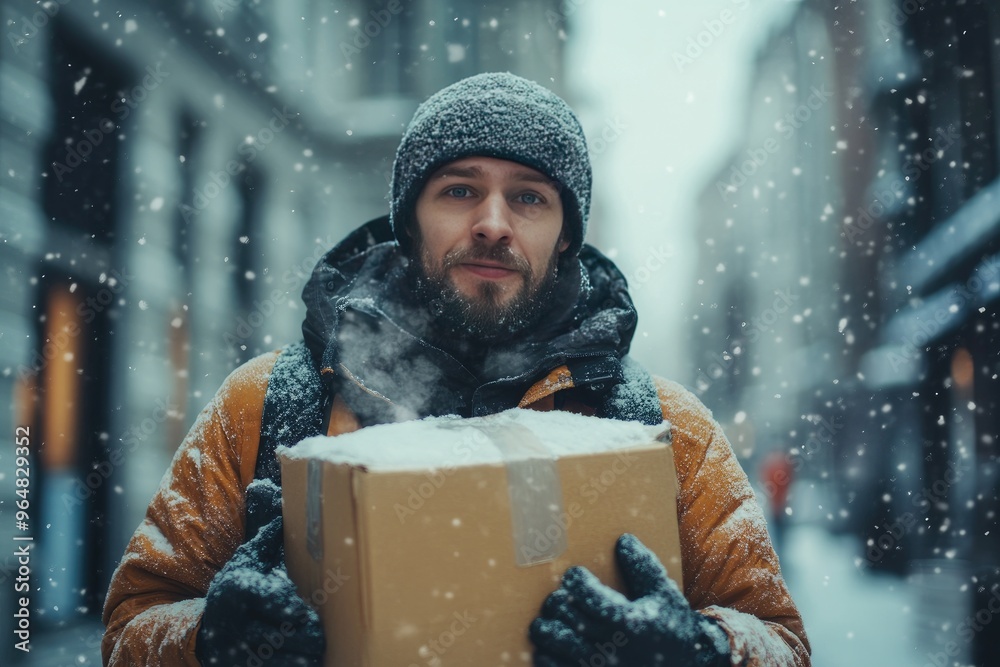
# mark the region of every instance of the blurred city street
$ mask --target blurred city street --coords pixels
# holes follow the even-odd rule
[[[343,239],[357,258],[364,243],[389,247],[403,266],[413,266],[388,223],[398,149],[417,108],[441,89],[483,73],[513,73],[567,104],[573,140],[563,145],[523,122],[577,168],[573,182],[586,190],[585,216],[576,190],[549,174],[552,233],[573,227],[613,278],[615,300],[590,298],[599,281],[580,279],[580,302],[526,298],[525,320],[556,315],[567,338],[591,340],[580,314],[599,306],[617,347],[547,355],[564,366],[508,372],[530,354],[500,354],[487,385],[542,383],[555,410],[579,399],[600,416],[615,416],[605,398],[628,384],[622,358],[686,389],[687,403],[708,408],[754,488],[774,533],[784,575],[811,640],[815,667],[995,667],[1000,664],[1000,634],[991,623],[1000,589],[1000,3],[991,0],[827,2],[792,0],[609,3],[592,0],[335,0],[45,1],[0,0],[5,32],[0,54],[0,448],[0,635],[10,638],[31,608],[31,654],[0,642],[0,665],[100,665],[101,612],[124,553],[177,458],[194,467],[192,486],[223,476],[202,467],[200,447],[174,458],[181,443],[207,437],[194,423],[232,373],[312,334],[332,356],[343,331],[309,326],[304,291],[318,266],[355,285],[327,254]],[[435,363],[415,363],[366,333],[358,362],[404,396],[445,389]],[[451,328],[438,299],[419,304],[447,334],[441,348],[473,384],[485,378],[485,361],[510,341]],[[328,425],[342,388],[393,404],[338,361],[322,368]],[[474,411],[469,404],[425,405],[429,416]],[[150,550],[167,554],[170,541],[154,531]],[[483,411],[525,404],[501,395]],[[31,540],[30,564],[8,546]],[[499,151],[532,171],[544,165]],[[264,418],[235,430],[259,434]],[[230,522],[232,548],[244,535]],[[219,503],[242,518],[242,504]]]
[[[46,633],[45,639],[33,645],[31,653],[26,656],[17,656],[15,664],[36,667],[96,667],[102,664],[100,649],[100,640],[103,634],[103,626],[93,618],[74,625]]]

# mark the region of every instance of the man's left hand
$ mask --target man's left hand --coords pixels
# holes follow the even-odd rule
[[[265,664],[271,667],[319,667],[323,661],[325,640],[319,616],[300,595],[287,573],[284,555],[280,489],[268,481],[257,480],[249,486],[246,496],[248,541],[238,548],[230,560],[215,576],[208,587],[203,615],[196,637],[195,654],[202,666],[216,665],[223,667],[234,665]]]
[[[715,621],[693,610],[656,556],[633,535],[625,534],[616,543],[616,559],[630,598],[604,585],[588,569],[577,566],[569,568],[564,575],[561,586],[545,600],[540,617],[530,625],[530,636],[536,647],[534,664],[538,667],[576,667],[580,665],[615,664],[631,667],[662,665],[700,667],[721,667],[732,664],[728,637]]]

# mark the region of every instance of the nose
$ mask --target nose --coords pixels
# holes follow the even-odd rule
[[[475,217],[471,231],[477,241],[493,244],[500,243],[510,243],[513,233],[511,222],[511,210],[504,195],[496,193],[484,198],[481,204],[475,212]]]

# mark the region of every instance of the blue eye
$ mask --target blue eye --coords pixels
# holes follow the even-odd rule
[[[447,192],[451,196],[458,198],[463,198],[468,197],[470,193],[469,188],[462,186],[454,186],[456,187],[449,188]]]
[[[544,202],[537,194],[533,193],[525,193],[519,196],[519,200],[523,203],[531,205],[540,204]]]

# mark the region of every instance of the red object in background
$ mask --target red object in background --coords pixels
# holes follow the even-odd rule
[[[787,502],[788,491],[791,485],[793,473],[793,467],[786,452],[778,450],[770,453],[764,460],[761,466],[761,478],[770,501],[772,513],[776,515],[783,513]]]

